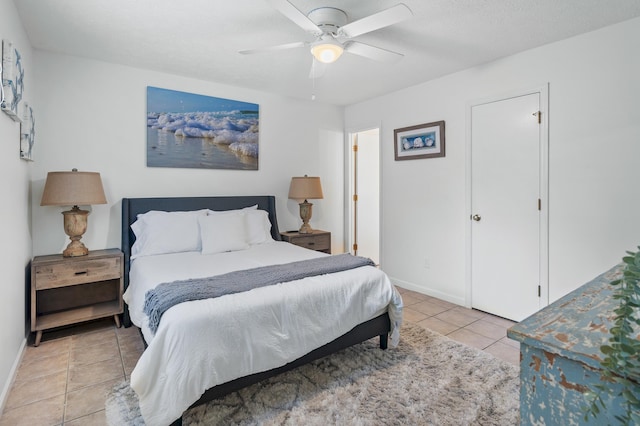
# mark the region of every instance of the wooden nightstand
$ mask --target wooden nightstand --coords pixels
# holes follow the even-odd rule
[[[286,242],[313,250],[331,254],[331,233],[326,231],[318,230],[313,230],[313,232],[309,234],[301,234],[296,231],[290,232],[281,232],[282,239]]]
[[[77,257],[64,257],[60,254],[34,257],[31,266],[31,330],[36,332],[35,346],[39,345],[44,330],[99,318],[113,316],[118,327],[120,327],[119,314],[123,312],[123,253],[118,249],[92,250],[88,255]]]

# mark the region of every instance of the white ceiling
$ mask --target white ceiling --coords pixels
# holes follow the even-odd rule
[[[326,69],[324,76],[315,80],[309,79],[312,57],[306,48],[251,55],[240,55],[237,51],[299,41],[313,41],[313,37],[278,12],[265,0],[14,0],[33,48],[148,69],[306,99],[315,93],[317,101],[340,105],[351,104],[529,49],[640,16],[640,0],[402,0],[415,14],[410,20],[357,37],[359,41],[405,54],[397,64],[381,63],[347,53]],[[338,7],[346,12],[350,22],[397,4],[399,0],[289,0],[304,14],[320,6]]]

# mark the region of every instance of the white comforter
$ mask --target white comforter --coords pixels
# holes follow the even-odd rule
[[[397,344],[402,304],[401,298],[385,274],[378,269],[370,266],[328,275],[318,276],[211,299],[187,302],[174,306],[165,312],[155,335],[149,330],[143,309],[145,292],[163,282],[211,276],[242,269],[307,259],[326,255],[285,243],[276,241],[253,246],[247,250],[202,256],[199,252],[181,253],[137,258],[132,262],[129,287],[124,296],[134,324],[141,328],[148,345],[132,373],[130,382],[139,399],[141,412],[147,425],[166,425],[176,419],[209,388],[243,376],[272,369],[286,364],[348,332],[355,326],[389,310],[392,322],[391,344]]]

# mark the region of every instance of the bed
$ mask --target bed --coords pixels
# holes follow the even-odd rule
[[[274,285],[212,299],[190,301],[172,307],[164,313],[156,331],[151,331],[148,317],[143,314],[142,299],[146,291],[164,282],[181,283],[194,277],[232,273],[238,269],[260,268],[291,261],[305,261],[328,255],[281,242],[273,196],[227,196],[221,197],[129,198],[122,199],[122,248],[124,255],[126,309],[123,320],[125,326],[135,325],[141,329],[147,347],[131,375],[131,385],[139,397],[141,411],[147,424],[181,424],[181,414],[187,409],[379,335],[381,348],[386,350],[389,335],[396,344],[402,317],[402,300],[383,272],[371,266]],[[174,212],[160,217],[197,216],[201,234],[197,249],[163,253],[141,253],[137,247],[148,242],[143,235],[136,246],[136,233],[141,234],[141,218],[158,212]],[[225,251],[219,244],[233,241],[233,237],[212,239],[204,234],[205,230],[223,233],[235,228],[228,216],[239,216],[261,218],[261,225],[247,230],[246,238],[255,240],[245,246]],[[165,240],[171,237],[171,230],[165,226],[161,234]],[[185,230],[180,230],[179,240],[187,240]]]

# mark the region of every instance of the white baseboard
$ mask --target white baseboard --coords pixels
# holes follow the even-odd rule
[[[0,394],[0,413],[3,413],[11,388],[15,380],[16,375],[22,359],[24,354],[24,350],[28,339],[24,338],[21,344],[15,360],[7,378],[7,380]]]
[[[423,294],[453,303],[461,306],[465,306],[465,301],[464,297],[458,297],[433,289],[420,286],[413,283],[408,282],[391,277],[390,278],[393,284],[408,290],[414,291]]]

